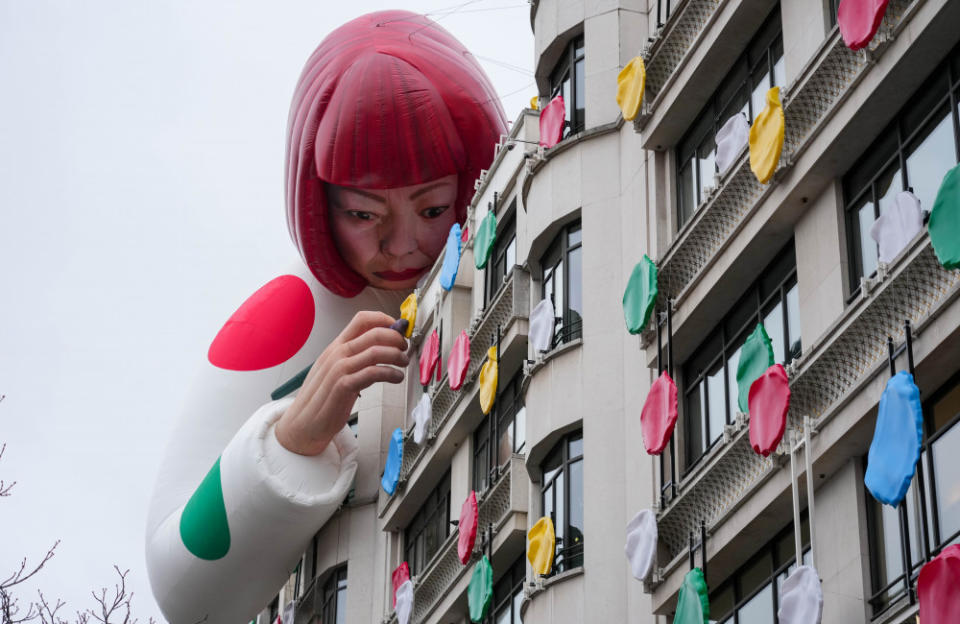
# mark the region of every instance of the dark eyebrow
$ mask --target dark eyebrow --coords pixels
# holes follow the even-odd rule
[[[430,191],[436,188],[448,185],[450,183],[446,181],[441,181],[426,187],[422,188],[410,195],[409,199],[413,200]]]
[[[360,189],[348,187],[341,187],[341,191],[347,191],[376,201],[380,203],[385,204],[387,200],[383,197]]]

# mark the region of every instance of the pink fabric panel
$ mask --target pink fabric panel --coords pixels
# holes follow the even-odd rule
[[[478,521],[478,507],[475,491],[471,491],[463,505],[461,511],[458,528],[459,532],[458,543],[458,557],[462,564],[466,565],[469,561],[475,544]]]
[[[434,370],[439,364],[439,336],[435,329],[426,340],[420,357],[419,366],[420,381],[421,385],[425,386],[429,384]]]
[[[448,359],[448,382],[452,390],[459,390],[463,384],[469,367],[470,359],[470,340],[465,330],[462,330],[460,334],[455,341]]]
[[[540,115],[539,126],[540,136],[539,145],[549,148],[554,146],[560,141],[565,120],[566,114],[565,103],[563,97],[559,95],[552,99],[548,105],[541,111]]]
[[[781,364],[775,364],[751,384],[748,395],[750,443],[754,450],[765,457],[775,450],[783,437],[791,395],[786,371]]]
[[[867,46],[875,35],[883,19],[889,0],[841,0],[838,9],[837,19],[842,37],[846,45],[852,50],[858,50]]]
[[[641,421],[644,444],[648,454],[659,455],[669,442],[677,419],[677,387],[665,370],[652,385],[641,412]]]

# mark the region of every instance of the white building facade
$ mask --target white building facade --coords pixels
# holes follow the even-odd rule
[[[362,452],[355,491],[309,547],[299,568],[260,622],[273,621],[292,600],[299,622],[393,622],[391,571],[406,560],[416,588],[412,623],[469,623],[467,588],[477,558],[488,553],[495,573],[491,623],[672,622],[678,591],[692,560],[706,567],[712,622],[748,624],[776,622],[779,583],[795,563],[794,496],[797,487],[803,559],[815,565],[822,582],[825,624],[915,622],[917,573],[923,564],[960,535],[960,276],[939,266],[925,230],[889,263],[881,264],[869,230],[897,193],[910,189],[929,211],[943,176],[960,158],[960,0],[891,0],[879,32],[865,51],[849,51],[837,31],[835,0],[532,0],[531,13],[540,104],[561,93],[568,104],[564,138],[554,148],[538,149],[538,112],[523,110],[497,148],[493,166],[480,180],[468,216],[469,235],[453,290],[439,288],[440,260],[422,284],[414,351],[435,328],[441,334],[442,379],[421,388],[415,359],[403,385],[372,388],[357,401],[356,427]],[[888,337],[892,340],[896,370],[913,368],[924,406],[924,444],[919,469],[901,511],[878,504],[865,489],[863,478],[880,396],[891,371]],[[787,433],[778,451],[765,459],[750,448],[746,415],[738,413],[735,376],[740,346],[759,321],[772,339],[776,361],[786,365],[792,394]],[[733,114],[757,115],[772,86],[780,86],[787,131],[780,163],[770,184],[758,183],[745,150],[723,175],[715,168],[716,131]],[[669,370],[679,389],[679,416],[671,445],[661,458],[644,452],[640,409],[660,369]],[[620,301],[632,269],[645,253],[658,265],[659,293],[655,318],[640,336],[627,334]],[[640,509],[654,509],[660,534],[654,573],[644,583],[633,579],[624,553],[625,525]],[[618,72],[638,53],[646,60],[646,93],[639,118],[625,123],[615,100]],[[527,530],[542,516],[551,516],[558,536],[552,574],[536,579],[525,556]],[[475,559],[465,567],[457,559],[457,517],[471,490],[480,502]],[[530,310],[546,297],[557,311],[551,349],[536,354],[528,342]],[[499,387],[493,411],[482,414],[476,377],[492,344],[499,345]],[[471,337],[471,369],[461,391],[449,389],[446,356],[462,329]],[[391,497],[379,487],[390,435],[399,426],[406,432],[400,484]],[[816,504],[809,518],[806,479],[792,480],[790,447],[807,432]],[[490,209],[497,215],[497,239],[485,270],[474,269],[474,231]],[[432,396],[432,422],[424,445],[413,442],[411,412],[425,390]],[[807,444],[794,456],[802,469]]]

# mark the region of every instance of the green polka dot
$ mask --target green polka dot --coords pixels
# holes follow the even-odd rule
[[[483,269],[488,263],[496,238],[497,221],[494,213],[491,211],[486,215],[478,228],[474,243],[475,263],[476,269]]]
[[[640,262],[634,267],[623,296],[623,307],[625,320],[629,333],[638,334],[645,328],[653,311],[658,293],[657,270],[655,263],[645,254]]]
[[[200,559],[209,560],[217,560],[226,555],[230,547],[230,534],[223,497],[220,468],[220,457],[214,465],[186,504],[182,513],[179,528],[182,541],[187,550]]]
[[[748,398],[750,386],[758,378],[771,366],[775,363],[772,344],[762,324],[758,323],[755,329],[747,339],[742,347],[738,364],[736,378],[738,386],[738,410],[744,413],[748,413]]]
[[[960,164],[949,171],[945,175],[932,208],[928,226],[931,242],[938,259],[943,266],[948,269],[960,268]]]

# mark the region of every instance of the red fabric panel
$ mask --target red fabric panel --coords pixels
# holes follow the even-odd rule
[[[960,617],[960,544],[955,544],[944,549],[941,554],[922,567],[918,581],[919,616],[921,624],[945,624],[957,622]]]
[[[837,19],[842,37],[846,45],[852,50],[858,50],[867,46],[875,35],[882,21],[888,4],[888,0],[841,0],[838,9]]]
[[[478,519],[478,507],[475,491],[471,491],[469,495],[463,504],[461,511],[458,528],[459,532],[458,543],[458,556],[461,563],[465,565],[469,562],[475,543],[477,531]]]
[[[396,607],[396,591],[404,582],[410,579],[410,572],[408,563],[404,561],[392,572],[393,600],[393,606]]]
[[[540,112],[539,126],[540,136],[539,145],[546,147],[552,147],[560,141],[565,120],[565,105],[563,97],[559,95],[552,99],[548,105]]]
[[[438,333],[435,329],[426,340],[420,358],[419,365],[420,381],[421,385],[425,386],[429,384],[435,368],[439,368],[439,338]]]
[[[461,235],[461,242],[465,244],[468,240],[469,236],[469,230],[468,226],[465,225],[462,230]]]
[[[756,452],[766,457],[776,449],[783,437],[791,395],[788,378],[784,368],[781,364],[774,364],[751,384],[748,395],[749,421],[749,433],[751,445]]]
[[[459,390],[464,383],[469,366],[470,360],[470,340],[465,330],[462,330],[460,334],[455,341],[448,359],[448,382],[452,390]]]
[[[298,352],[310,335],[314,322],[315,310],[313,296],[308,285],[299,276],[285,275],[274,279],[259,289],[236,310],[214,339],[208,351],[208,359],[213,365],[223,369],[244,371],[265,369],[281,364]]]
[[[659,455],[669,442],[677,419],[677,387],[665,370],[652,385],[641,412],[642,433],[647,454]]]

